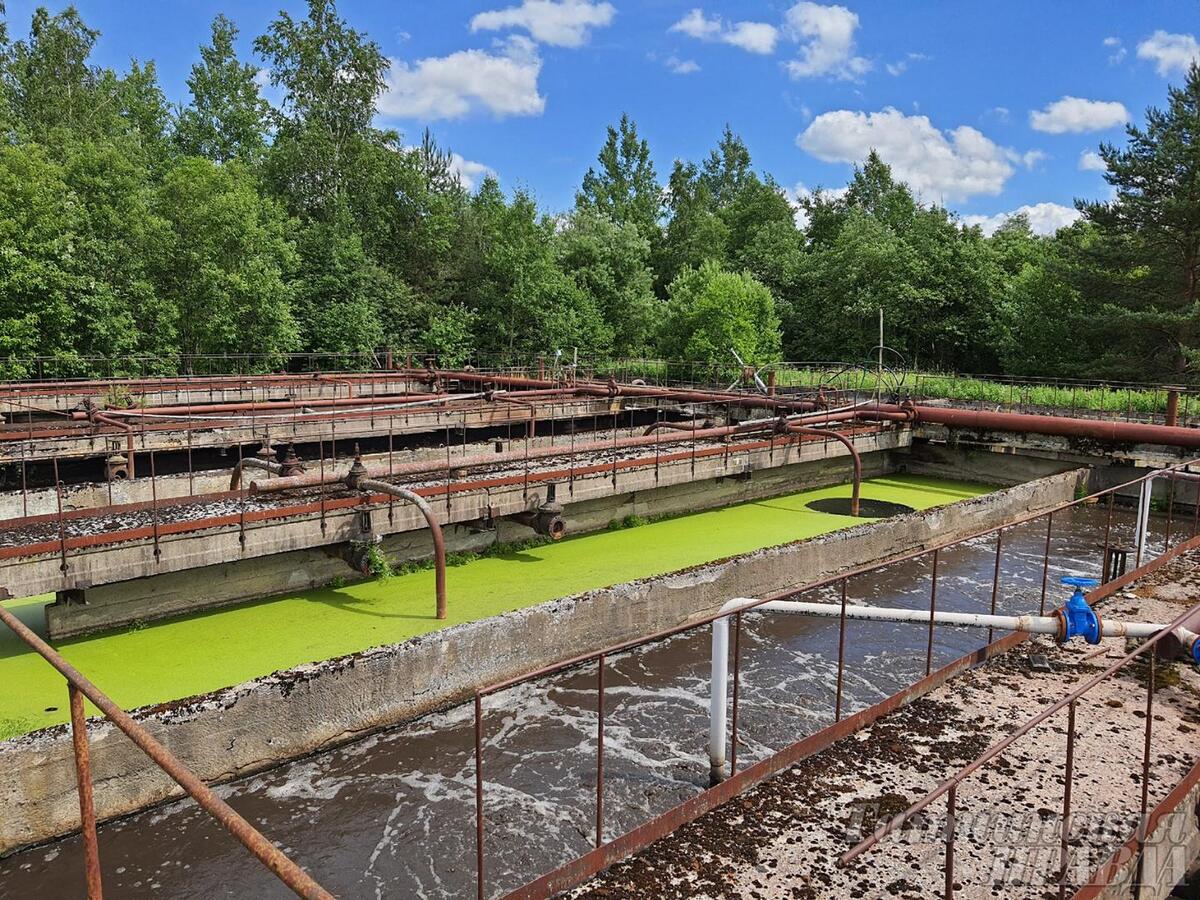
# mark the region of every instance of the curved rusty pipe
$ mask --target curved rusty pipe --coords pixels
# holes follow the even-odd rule
[[[854,470],[851,503],[851,516],[859,517],[861,481],[862,477],[862,464],[860,454],[854,446],[851,438],[837,431],[807,427],[788,423],[785,427],[787,431],[793,433],[834,439],[842,443],[848,450],[852,459]]]
[[[233,468],[229,490],[234,492],[240,488],[242,472],[246,468],[255,468],[278,474],[282,472],[284,467],[281,463],[273,462],[255,457],[245,457]]]
[[[424,497],[410,490],[389,483],[351,475],[347,477],[347,484],[354,489],[388,494],[411,503],[416,506],[423,515],[431,532],[434,546],[436,593],[436,617],[440,620],[447,619],[446,580],[446,555],[443,531],[432,508]]]
[[[93,409],[87,414],[92,425],[103,424],[115,427],[124,431],[127,436],[127,466],[128,478],[132,481],[135,477],[134,446],[134,428],[127,423],[108,417],[97,409]]]

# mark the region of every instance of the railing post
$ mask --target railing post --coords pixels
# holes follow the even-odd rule
[[[957,785],[951,785],[947,797],[946,837],[945,862],[945,875],[944,894],[945,900],[953,900],[954,892],[954,852],[956,823],[955,819],[956,809],[956,795]]]
[[[1148,811],[1150,767],[1153,721],[1153,709],[1155,690],[1157,646],[1152,646],[1147,650],[1149,661],[1145,715],[1144,748],[1142,766],[1140,812],[1137,833],[1137,862],[1136,879],[1134,885],[1134,899],[1141,900],[1144,880],[1144,853],[1148,829]]]
[[[1001,559],[1003,540],[1003,528],[997,530],[997,538],[994,564],[993,581],[990,603],[990,614],[995,616],[997,606]],[[988,644],[990,645],[994,639],[994,629],[989,626],[988,633]]]
[[[846,622],[847,590],[847,578],[842,578],[841,583],[841,609],[839,622],[838,662],[836,688],[835,713],[835,722],[839,722],[842,716],[844,661]]]
[[[1061,825],[1060,847],[1059,900],[1065,900],[1067,887],[1067,876],[1069,864],[1069,842],[1073,776],[1074,772],[1074,755],[1076,710],[1077,700],[1072,700],[1068,707],[1068,717],[1063,809]]]
[[[601,654],[598,659],[597,684],[597,709],[598,715],[597,738],[596,818],[596,830],[595,845],[598,849],[603,843],[604,783],[604,727],[605,723],[604,692],[605,655]]]
[[[734,640],[734,669],[732,702],[731,733],[730,776],[735,775],[737,771],[738,727],[740,674],[740,638],[742,618],[742,613],[740,608],[735,615]]]
[[[1101,584],[1106,583],[1110,580],[1110,573],[1111,569],[1109,555],[1109,551],[1111,543],[1111,532],[1115,495],[1116,491],[1114,489],[1110,491],[1108,498],[1106,522],[1103,556],[1103,569],[1101,577]]]
[[[1040,615],[1045,615],[1045,608],[1048,579],[1049,556],[1053,523],[1053,510],[1047,514],[1047,528],[1044,554],[1040,606],[1039,605]]]
[[[936,608],[937,590],[940,548],[932,551],[932,571],[930,601],[930,619],[928,632],[926,666],[925,674],[930,676],[932,669],[932,662],[935,624],[934,619]]]
[[[85,870],[88,900],[102,900],[103,894],[99,854],[88,737],[83,695],[68,681],[69,702],[72,730],[72,739],[77,780],[77,789],[80,809],[81,834],[84,847]]]
[[[476,856],[477,878],[477,900],[484,900],[485,894],[484,829],[484,816],[483,811],[484,787],[482,761],[482,695],[477,691],[474,698],[475,778],[476,782]]]

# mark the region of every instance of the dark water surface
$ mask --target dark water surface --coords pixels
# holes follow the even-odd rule
[[[330,890],[340,897],[473,897],[475,893],[475,784],[473,710],[468,704],[218,789],[219,793]],[[596,669],[594,665],[489,697],[484,704],[488,896],[512,889],[592,848],[595,827]],[[707,787],[707,735],[711,629],[706,627],[608,661],[605,676],[605,836],[611,839]],[[289,897],[290,892],[190,801],[172,804],[99,829],[106,892],[118,898]],[[748,612],[742,633],[739,768],[833,722],[838,621]],[[852,621],[847,627],[845,709],[849,713],[887,697],[924,675],[927,632],[923,626]],[[82,850],[76,837],[0,860],[0,898],[83,898]],[[1046,606],[1058,606],[1069,594],[1057,581],[1066,574],[1097,575],[1106,516],[1103,508],[1081,507],[1055,515]],[[938,588],[939,610],[987,612],[990,601],[996,539],[992,535],[941,552]],[[1037,612],[1041,593],[1045,520],[1006,530],[998,612]],[[847,591],[850,603],[928,608],[931,564],[924,558],[854,578]],[[935,668],[984,644],[986,631],[941,627],[935,636]],[[1113,539],[1129,542],[1133,513],[1117,509]],[[837,602],[836,588],[802,597]]]

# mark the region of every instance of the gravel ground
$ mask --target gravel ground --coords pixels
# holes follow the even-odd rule
[[[854,898],[942,896],[944,882],[944,800],[937,801],[917,822],[841,869],[837,858],[874,828],[877,820],[895,815],[1072,688],[1120,658],[1123,642],[1107,639],[1108,654],[1083,660],[1096,649],[1080,643],[1061,648],[1046,639],[1025,645],[970,672],[696,820],[572,892],[576,898]],[[1055,898],[1065,761],[1066,711],[1028,734],[959,788],[955,881],[957,898]],[[1144,664],[1099,684],[1078,707],[1070,883],[1081,884],[1133,831],[1139,813],[1147,670]],[[1198,759],[1197,728],[1200,724],[1200,673],[1186,663],[1160,664],[1154,712],[1150,805],[1165,796]],[[1105,602],[1107,618],[1170,622],[1200,596],[1199,553],[1182,557]],[[1049,656],[1053,672],[1033,672],[1027,660],[1031,649]]]

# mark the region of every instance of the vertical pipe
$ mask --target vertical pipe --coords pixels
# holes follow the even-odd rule
[[[483,798],[482,739],[482,697],[477,690],[474,699],[475,780],[476,784],[476,855],[477,877],[477,900],[484,900],[485,892],[484,829]]]
[[[87,726],[82,694],[68,681],[68,688],[72,730],[72,739],[77,780],[77,787],[80,810],[81,834],[84,847],[85,870],[88,900],[102,900],[103,894],[99,855]]]
[[[1072,700],[1068,707],[1067,741],[1063,809],[1061,824],[1059,885],[1058,900],[1065,900],[1066,895],[1069,860],[1069,845],[1072,789],[1074,770],[1074,749],[1076,725],[1076,701]]]
[[[157,504],[155,454],[152,448],[149,453],[152,501],[151,505],[154,549],[154,556],[157,562],[160,556],[159,537],[159,528]],[[242,495],[241,534],[240,539],[244,545],[244,512],[245,494],[243,490]]]
[[[735,616],[734,639],[734,664],[732,710],[731,734],[730,769],[731,776],[737,773],[738,725],[740,672],[740,639],[742,620],[742,613],[739,609]]]
[[[932,670],[932,659],[934,636],[936,604],[940,548],[935,548],[932,554],[932,571],[930,601],[930,619],[928,631],[926,667],[925,675],[929,676]]]
[[[956,824],[956,795],[957,785],[951,785],[947,795],[945,867],[944,900],[953,900],[954,892],[954,855]]]
[[[1169,426],[1176,426],[1178,423],[1178,413],[1180,388],[1176,387],[1169,387],[1167,393],[1167,397],[1165,419],[1165,424]]]
[[[1044,554],[1039,615],[1045,615],[1045,608],[1048,580],[1049,556],[1053,523],[1053,510],[1047,513],[1047,527]]]
[[[57,510],[57,519],[60,549],[60,569],[65,579],[68,568],[66,548],[65,524],[63,518],[62,484],[59,475],[58,459],[56,455],[53,460],[53,472],[56,490]]]
[[[603,843],[604,783],[604,730],[605,720],[604,697],[604,683],[605,655],[601,654],[598,659],[597,684],[597,712],[598,716],[597,733],[597,767],[596,790],[596,828],[595,845],[598,849]]]
[[[836,686],[835,713],[835,722],[839,722],[842,716],[844,663],[847,595],[847,578],[841,579],[840,603],[841,607],[839,621],[838,662]]]

